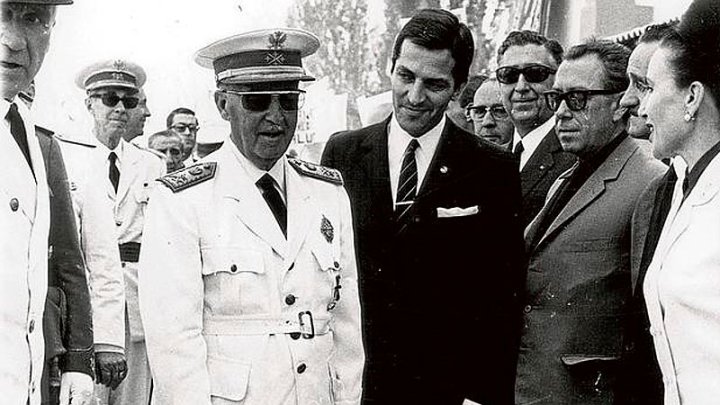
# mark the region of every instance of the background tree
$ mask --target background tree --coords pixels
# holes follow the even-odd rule
[[[337,94],[348,93],[348,128],[355,128],[359,126],[359,117],[355,101],[356,97],[368,95],[368,89],[378,86],[372,80],[376,81],[374,56],[368,39],[367,20],[367,0],[298,0],[289,17],[289,26],[306,29],[319,37],[321,44],[318,52],[305,61],[307,69],[318,77],[325,77],[329,80],[330,86]]]

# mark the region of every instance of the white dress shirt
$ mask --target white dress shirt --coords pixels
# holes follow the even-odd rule
[[[280,194],[287,207],[287,199],[285,191],[285,157],[281,158],[267,171],[260,169],[247,158],[234,146],[231,150],[247,173],[253,184],[257,184],[258,180],[267,173],[272,177],[275,182],[274,186]],[[259,186],[258,189],[260,191]]]
[[[556,120],[554,115],[544,123],[531,131],[522,138],[515,128],[513,138],[512,151],[514,151],[518,143],[522,142],[524,150],[521,155],[520,164],[520,172],[533,154],[538,146],[550,132],[555,127]]]
[[[419,146],[415,152],[418,175],[418,185],[417,190],[419,191],[436,150],[447,119],[444,115],[438,124],[420,137],[414,138],[400,127],[394,113],[388,127],[388,160],[393,204],[395,203],[397,195],[397,191],[404,153],[412,139],[418,139]]]

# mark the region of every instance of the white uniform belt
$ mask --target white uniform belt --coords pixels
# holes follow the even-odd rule
[[[305,335],[323,335],[328,333],[330,329],[330,317],[324,317],[312,318],[311,325],[309,325],[307,319],[301,325],[301,320],[297,319],[281,318],[255,318],[235,316],[214,316],[211,318],[205,318],[203,325],[203,334],[210,335],[259,335],[299,333]]]

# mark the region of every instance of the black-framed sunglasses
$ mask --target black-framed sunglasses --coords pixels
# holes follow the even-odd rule
[[[519,79],[520,73],[524,76],[526,81],[530,83],[539,83],[544,81],[552,74],[556,73],[556,69],[551,68],[540,64],[531,64],[520,67],[514,66],[499,67],[496,71],[496,77],[499,82],[505,84],[515,84]]]
[[[547,91],[543,93],[548,108],[556,112],[564,99],[568,108],[572,111],[580,111],[586,108],[588,98],[595,95],[608,95],[620,93],[623,90],[605,90],[573,90],[566,92],[562,92],[555,90]]]
[[[118,103],[122,101],[123,105],[126,109],[132,109],[136,107],[139,103],[139,97],[128,96],[120,97],[114,92],[106,92],[108,93],[94,94],[89,97],[96,98],[100,98],[105,106],[110,107],[115,107]]]
[[[489,112],[493,119],[498,120],[502,120],[507,119],[509,115],[507,111],[503,105],[493,105],[488,108],[487,106],[475,106],[471,104],[466,108],[468,115],[471,119],[479,121],[485,118],[486,114]]]
[[[273,97],[277,97],[282,111],[296,111],[302,108],[304,101],[305,92],[302,90],[289,90],[267,91],[243,91],[223,90],[223,92],[241,96],[242,104],[243,108],[250,111],[257,112],[267,111],[271,104]]]
[[[172,129],[180,133],[182,133],[186,131],[187,130],[193,133],[197,132],[199,130],[199,126],[197,125],[189,124],[191,125],[184,124],[178,123],[180,124],[175,124],[171,126]]]

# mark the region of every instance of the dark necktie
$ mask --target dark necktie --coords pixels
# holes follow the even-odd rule
[[[519,162],[521,158],[521,156],[524,150],[524,147],[522,141],[520,141],[515,147],[513,151],[513,154],[516,159]]]
[[[113,150],[109,155],[109,162],[110,160],[109,169],[109,178],[112,185],[116,193],[117,193],[119,181],[120,173],[118,168],[116,164],[117,160],[117,155]]]
[[[283,233],[287,238],[287,210],[283,200],[280,194],[276,188],[274,179],[267,173],[258,180],[256,184],[260,189],[265,200],[271,210]]]
[[[5,118],[9,121],[11,133],[22,152],[31,170],[32,170],[32,166],[27,139],[25,126],[21,117],[18,111],[18,106],[14,103],[12,103],[8,112]]]
[[[416,196],[418,183],[418,177],[417,166],[415,156],[415,152],[419,145],[418,139],[412,139],[405,150],[398,182],[398,186],[396,199],[395,210],[398,220],[401,221],[409,210]]]

